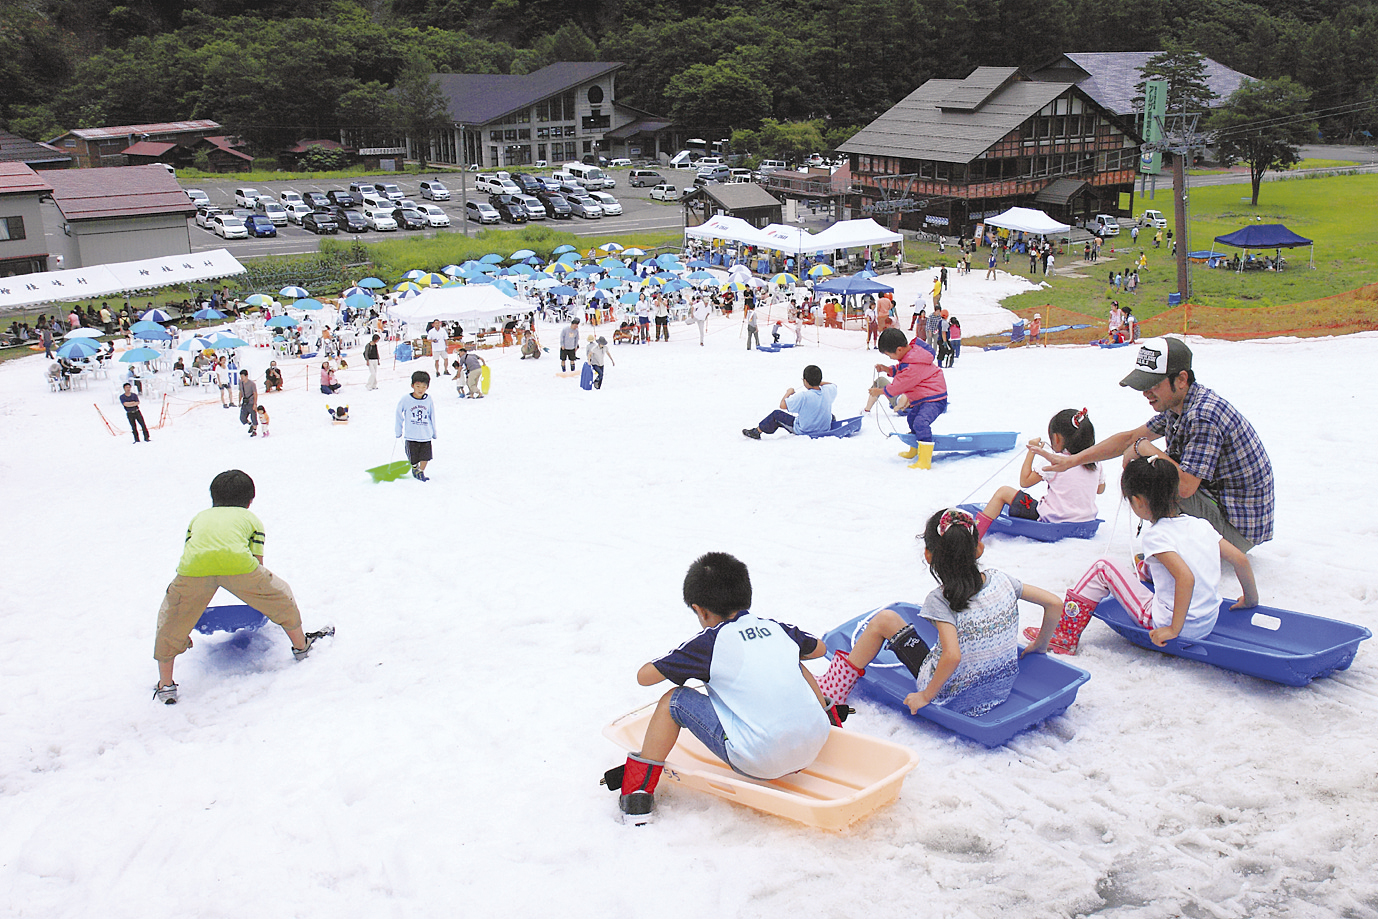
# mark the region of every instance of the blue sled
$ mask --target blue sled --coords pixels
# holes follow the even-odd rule
[[[945,435],[937,434],[933,436],[935,453],[955,452],[972,454],[1006,452],[1015,448],[1019,436],[1018,432],[987,432]],[[896,436],[911,447],[915,446],[917,441],[915,435],[909,432],[896,432],[890,436]]]
[[[234,632],[241,630],[255,631],[268,622],[267,618],[253,607],[242,604],[209,606],[194,627],[197,632],[208,635],[218,631]]]
[[[1044,653],[1021,657],[1018,677],[1008,699],[983,715],[972,717],[931,704],[919,710],[918,715],[964,737],[990,747],[1000,746],[1022,731],[1062,712],[1075,701],[1079,687],[1091,678],[1087,672]],[[915,680],[890,650],[883,648],[857,683],[857,690],[867,697],[908,714],[903,698],[916,690]],[[850,650],[875,610],[849,621],[826,633],[824,639],[829,651]],[[920,615],[920,605],[897,603],[887,606],[913,625],[921,638],[932,647],[937,641],[937,631],[931,622]]]
[[[757,346],[755,350],[759,352],[772,353],[778,353],[781,349],[781,345],[776,344]]]
[[[1055,523],[1009,517],[1006,509],[994,521],[987,532],[1013,536],[1020,536],[1045,542],[1055,542],[1065,538],[1091,539],[1095,536],[1103,520],[1099,519],[1085,522],[1067,523]],[[985,510],[981,504],[965,504],[958,506],[974,515]]]
[[[1138,624],[1115,599],[1109,597],[1098,605],[1094,615],[1137,646],[1179,657],[1202,661],[1220,668],[1291,686],[1301,686],[1351,665],[1360,642],[1372,636],[1367,628],[1321,617],[1261,606],[1250,609],[1230,610],[1233,600],[1223,600],[1215,629],[1206,638],[1194,641],[1175,639],[1160,648],[1150,641],[1148,631]]]
[[[857,416],[847,419],[835,420],[829,430],[806,435],[813,439],[825,437],[849,437],[859,433],[862,425],[862,416]]]

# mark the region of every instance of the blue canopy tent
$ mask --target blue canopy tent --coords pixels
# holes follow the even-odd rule
[[[865,278],[855,275],[851,276],[835,276],[815,284],[814,291],[838,294],[845,296],[853,296],[865,294],[893,293],[894,287],[877,281],[872,278]]]
[[[1215,237],[1214,241],[1229,246],[1241,247],[1247,255],[1248,250],[1273,248],[1280,253],[1280,249],[1304,246],[1311,246],[1310,265],[1314,268],[1314,244],[1312,240],[1298,235],[1281,224],[1251,224],[1231,233]],[[1240,261],[1239,270],[1243,270],[1246,259]]]

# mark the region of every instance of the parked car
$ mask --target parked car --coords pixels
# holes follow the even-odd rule
[[[496,194],[489,197],[489,203],[500,215],[502,220],[514,224],[527,222],[528,217],[524,208],[519,200],[513,194]]]
[[[478,191],[492,195],[507,194],[519,194],[520,190],[517,185],[504,175],[493,173],[480,173],[475,178],[475,186]]]
[[[224,212],[219,208],[208,204],[198,206],[195,218],[196,225],[205,229],[212,229],[212,221],[213,217]]]
[[[255,211],[249,208],[244,208],[236,207],[229,212],[234,216],[239,218],[242,221],[255,214]]]
[[[568,219],[572,217],[572,209],[563,195],[546,192],[537,196],[537,200],[541,202],[548,216],[555,219]]]
[[[544,176],[538,178],[545,189],[547,193],[556,194],[561,194],[561,182],[552,177]]]
[[[268,238],[277,236],[276,227],[267,216],[256,214],[244,219],[243,223],[248,235],[255,238]]]
[[[419,183],[421,198],[436,201],[445,201],[450,199],[450,193],[447,187],[441,182],[437,180],[423,181]]]
[[[632,161],[627,158],[614,158],[609,161],[608,166],[610,168],[621,168],[630,166]]]
[[[529,220],[543,220],[547,218],[548,214],[542,202],[536,197],[526,194],[514,196],[519,203],[521,203],[526,213]]]
[[[580,163],[568,163],[564,171],[568,173],[580,184],[589,191],[597,191],[607,187],[605,175],[599,166]]]
[[[193,203],[198,206],[210,204],[210,199],[204,190],[196,189],[187,189],[186,193]]]
[[[254,207],[253,212],[258,215],[265,216],[276,226],[286,226],[288,222],[286,210],[280,204],[266,197],[261,197]]]
[[[249,237],[244,221],[232,215],[220,213],[215,215],[212,219],[212,228],[216,235],[226,239],[241,239]]]
[[[711,165],[700,165],[696,172],[697,178],[702,178],[710,182],[725,183],[729,181],[731,177],[731,171],[728,167],[721,165]]]
[[[390,212],[381,208],[371,208],[364,211],[364,219],[370,229],[381,232],[394,231],[398,230],[398,224],[392,217]]]
[[[236,205],[245,208],[253,208],[260,196],[256,188],[248,187],[234,189],[234,197]]]
[[[434,205],[421,204],[416,208],[425,218],[429,226],[434,227],[447,227],[451,225],[450,217],[445,211]]]
[[[568,197],[572,195],[581,195],[585,194],[587,190],[583,185],[576,181],[562,181],[560,184],[560,193]]]
[[[313,209],[304,203],[290,203],[283,206],[287,216],[288,221],[294,224],[301,225],[305,216],[310,214]]]
[[[485,202],[471,200],[466,203],[466,219],[484,224],[496,224],[500,222],[501,217],[497,210]]]
[[[329,215],[333,218],[339,228],[349,233],[359,233],[367,231],[368,225],[362,215],[357,211],[336,206],[328,210]]]
[[[663,183],[652,188],[650,192],[650,196],[653,200],[670,201],[677,201],[681,196],[680,188],[668,183]]]
[[[1117,220],[1113,215],[1099,214],[1087,221],[1086,228],[1097,235],[1104,237],[1111,237],[1119,235],[1121,230]]]
[[[540,178],[534,175],[526,173],[512,174],[511,181],[518,186],[523,194],[530,195],[538,194],[545,186]]]
[[[758,172],[765,173],[778,170],[783,170],[789,167],[784,161],[767,159],[761,161]]]
[[[735,168],[730,171],[729,182],[734,184],[749,183],[756,181],[756,176],[751,170],[742,168]]]
[[[285,208],[290,204],[299,204],[304,203],[302,195],[294,190],[287,189],[280,192],[278,198],[279,203]]]
[[[396,206],[392,200],[387,198],[377,191],[368,191],[366,190],[360,193],[360,199],[361,207],[366,210],[375,209],[383,209],[390,210]]]
[[[307,192],[304,196],[305,203],[313,209],[324,208],[329,207],[332,203],[326,194],[319,192]]]
[[[421,230],[427,226],[426,216],[414,209],[398,207],[391,212],[391,216],[398,227],[408,230]]]
[[[1159,229],[1163,229],[1167,227],[1167,222],[1162,212],[1154,209],[1146,209],[1139,218],[1138,222],[1140,226],[1149,226]]]
[[[629,184],[633,187],[639,187],[652,186],[664,182],[663,178],[657,171],[646,169],[632,169],[629,174]]]
[[[605,216],[617,216],[623,213],[622,205],[611,195],[604,192],[589,192],[587,196],[597,203]]]
[[[360,201],[366,192],[372,193],[376,196],[381,196],[374,184],[365,182],[355,182],[348,185],[348,190],[354,197],[356,201]]]
[[[339,225],[331,215],[324,211],[314,211],[305,215],[302,220],[302,228],[318,235],[334,234],[339,232]]]
[[[376,186],[383,196],[394,201],[399,201],[406,197],[405,193],[401,190],[399,186],[393,183],[381,183]]]
[[[332,189],[326,193],[328,200],[333,204],[340,207],[347,208],[355,206],[358,202],[356,197],[351,192],[337,189]]]
[[[570,195],[567,199],[574,215],[587,219],[599,219],[604,215],[598,203],[586,195]]]

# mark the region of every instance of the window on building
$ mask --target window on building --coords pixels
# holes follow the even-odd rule
[[[0,218],[0,240],[22,240],[26,238],[25,228],[23,218],[19,216]]]
[[[531,131],[528,127],[523,129],[518,129],[517,134],[517,140],[531,140]]]
[[[537,128],[536,133],[537,139],[548,139],[550,135],[550,128]]]
[[[549,100],[537,103],[535,107],[536,119],[537,122],[548,122],[550,119],[550,109]]]
[[[592,152],[592,140],[584,140],[583,143],[583,152],[587,154]]]
[[[547,144],[538,144],[537,146],[538,152],[536,157],[540,160],[547,160]]]
[[[500,130],[494,130],[490,132],[490,141],[501,141],[503,138],[503,132]]]

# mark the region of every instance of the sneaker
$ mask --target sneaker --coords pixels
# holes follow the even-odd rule
[[[426,474],[418,469],[414,474],[417,479],[423,482],[428,482],[429,478]]]
[[[643,826],[653,822],[654,798],[653,794],[643,791],[635,791],[628,794],[621,795],[619,799],[619,806],[621,821],[624,825]]]
[[[164,686],[155,686],[154,699],[168,705],[176,704],[178,700],[178,685],[174,682]]]
[[[743,429],[742,433],[746,436],[752,439],[759,440],[761,437],[761,433],[758,428],[752,427],[754,428]]]
[[[307,634],[306,637],[306,647],[299,649],[293,646],[292,651],[293,656],[296,661],[302,661],[308,656],[315,639],[314,635]]]
[[[416,465],[411,466],[411,473],[413,478],[419,480],[421,479],[421,475],[420,471]]]

